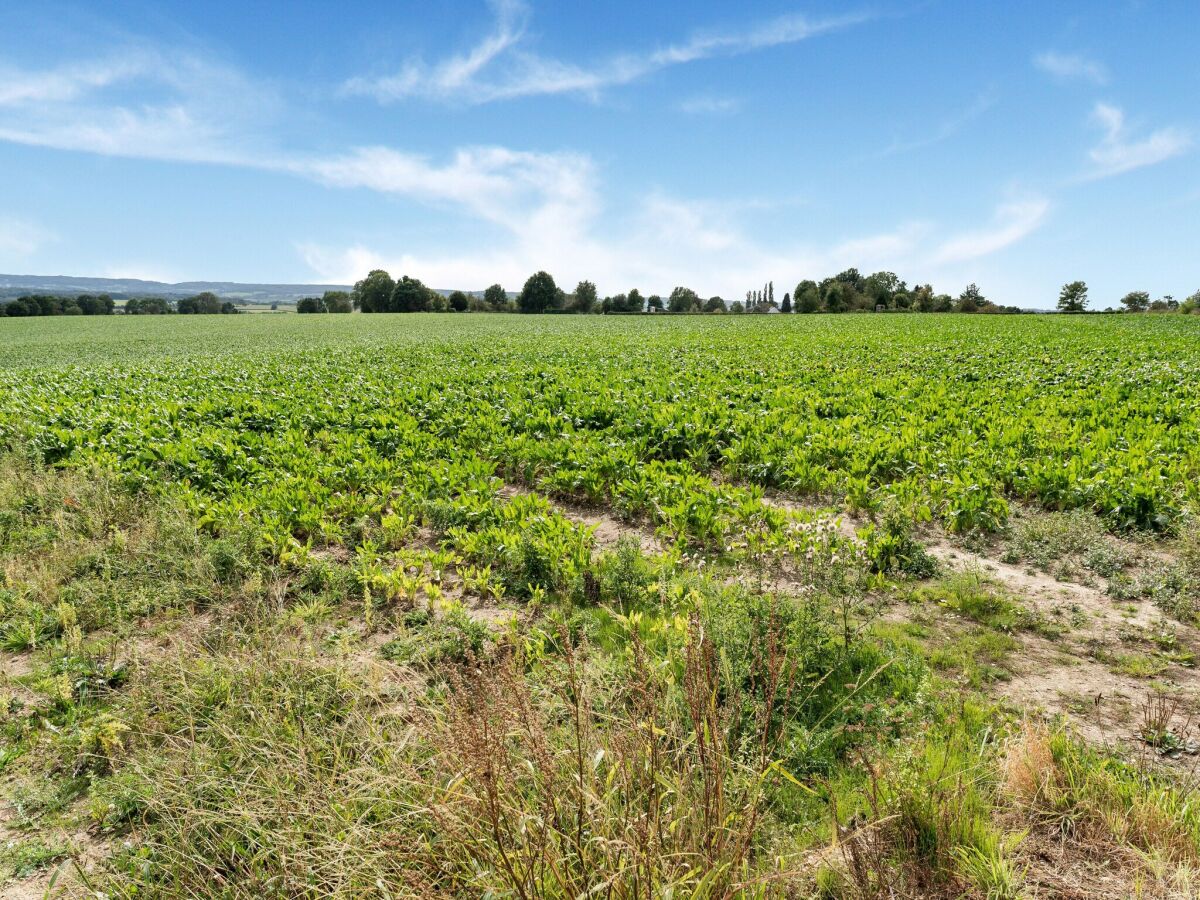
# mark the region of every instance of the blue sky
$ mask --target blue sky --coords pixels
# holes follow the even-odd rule
[[[1200,288],[1200,65],[1195,61],[1200,9],[1196,2],[987,2],[759,3],[506,0],[432,3],[55,3],[9,0],[0,11],[0,272],[146,277],[159,280],[352,281],[378,265],[445,288],[517,287],[532,270],[545,267],[568,288],[588,277],[606,294],[629,289],[665,293],[679,283],[733,300],[770,279],[781,291],[850,266],[881,269],[955,293],[974,280],[997,302],[1051,307],[1062,282],[1082,277],[1101,309],[1132,288],[1180,297]]]

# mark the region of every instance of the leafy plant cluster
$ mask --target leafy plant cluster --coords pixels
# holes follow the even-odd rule
[[[273,544],[348,541],[391,509],[417,518],[495,491],[495,477],[561,500],[607,507],[683,546],[720,554],[750,530],[781,546],[798,513],[782,511],[763,496],[767,488],[883,518],[890,509],[904,521],[939,521],[954,532],[991,531],[1004,526],[1014,498],[1050,509],[1093,511],[1112,529],[1172,530],[1200,495],[1200,398],[1192,388],[1200,363],[1193,320],[1182,318],[967,320],[789,319],[770,326],[734,320],[465,319],[404,324],[346,316],[226,326],[214,318],[176,335],[151,322],[58,321],[3,350],[8,389],[0,400],[0,441],[34,448],[50,465],[99,465],[149,488],[178,490],[206,522],[256,521]],[[910,552],[893,544],[879,551],[904,563]]]

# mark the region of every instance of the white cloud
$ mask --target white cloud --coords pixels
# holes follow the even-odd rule
[[[0,66],[0,106],[12,106],[33,103],[58,102],[74,99],[90,90],[108,86],[141,74],[146,70],[145,59],[135,57],[82,64],[75,64],[37,72],[28,72]]]
[[[297,250],[307,265],[323,279],[351,283],[376,266],[413,274],[434,286],[488,285],[496,281],[512,284],[554,261],[560,272],[595,265],[615,265],[605,246],[591,234],[601,211],[596,173],[590,158],[578,154],[520,152],[501,147],[460,148],[444,163],[382,147],[357,149],[343,156],[286,163],[286,169],[334,187],[367,189],[409,198],[457,212],[469,222],[486,222],[493,229],[475,244],[461,240],[454,253],[392,254],[359,245],[333,249],[311,241],[299,243]]]
[[[853,267],[877,270],[906,264],[911,267],[915,257],[919,256],[922,243],[933,229],[927,222],[910,222],[900,225],[894,231],[840,241],[827,252],[824,268],[827,274]]]
[[[360,188],[407,196],[427,202],[453,204],[485,220],[517,232],[551,225],[575,233],[574,223],[581,216],[591,215],[595,203],[592,166],[589,159],[578,154],[521,152],[501,147],[460,148],[449,162],[439,166],[422,157],[383,147],[368,147],[335,157],[281,162],[273,165],[335,187]]]
[[[771,245],[755,238],[738,225],[739,205],[689,201],[654,193],[643,200],[632,214],[609,226],[602,210],[577,220],[577,237],[561,242],[553,229],[530,229],[498,245],[495,239],[458,247],[455,253],[411,251],[398,254],[360,244],[339,248],[308,241],[297,246],[300,256],[319,280],[352,283],[373,268],[414,275],[434,287],[480,289],[496,281],[513,290],[533,271],[545,268],[567,289],[584,277],[596,282],[602,294],[638,288],[647,294],[669,292],[674,285],[687,284],[705,295],[718,294],[731,301],[773,277],[780,295],[802,277],[821,278],[853,266],[863,271],[892,270],[904,277],[960,285],[978,276],[981,260],[1015,243],[1038,227],[1049,204],[1039,197],[1002,204],[994,214],[995,225],[989,229],[954,233],[929,222],[902,222],[889,231],[821,243],[797,242]]]
[[[1103,64],[1077,54],[1064,54],[1052,51],[1047,51],[1034,57],[1034,65],[1044,72],[1060,80],[1078,80],[1087,81],[1097,85],[1107,84],[1109,79],[1108,73]]]
[[[261,156],[262,142],[250,137],[270,125],[279,112],[280,102],[271,92],[243,77],[238,71],[186,53],[166,53],[131,46],[87,67],[69,66],[33,73],[8,68],[0,85],[0,140],[58,149],[128,157],[185,161],[248,164]],[[128,92],[136,90],[143,99],[133,99]]]
[[[579,94],[594,98],[607,88],[625,85],[662,69],[716,56],[730,56],[795,42],[867,20],[863,14],[816,21],[800,15],[786,15],[742,29],[699,32],[682,42],[636,54],[621,54],[587,67],[542,56],[521,48],[528,8],[515,0],[493,3],[496,12],[494,28],[473,50],[431,66],[414,59],[404,64],[398,73],[381,77],[355,77],[343,84],[344,93],[371,97],[384,104],[411,97],[481,103],[536,95]]]
[[[38,225],[23,219],[0,216],[0,260],[20,261],[33,255],[42,247],[55,239],[53,234]]]
[[[1153,132],[1141,139],[1130,139],[1124,113],[1120,108],[1104,103],[1096,103],[1093,112],[1093,119],[1105,132],[1101,142],[1089,151],[1089,156],[1094,168],[1085,176],[1092,179],[1106,177],[1159,163],[1179,155],[1190,149],[1192,142],[1190,135],[1175,127],[1166,127]]]
[[[991,226],[984,229],[969,231],[943,241],[933,252],[930,261],[935,265],[964,262],[974,260],[994,253],[1020,241],[1037,229],[1043,222],[1050,208],[1049,201],[1043,197],[1034,196],[1007,202],[1000,205],[995,212]]]
[[[684,100],[679,107],[682,112],[692,115],[726,115],[737,111],[741,104],[737,98],[708,95],[697,95]]]
[[[527,10],[518,0],[497,0],[491,4],[497,16],[492,32],[466,54],[452,56],[431,68],[418,61],[409,61],[396,74],[375,79],[352,79],[344,85],[345,92],[352,94],[369,94],[382,98],[396,99],[415,94],[440,97],[451,96],[469,87],[475,76],[498,56],[514,46],[523,36]]]

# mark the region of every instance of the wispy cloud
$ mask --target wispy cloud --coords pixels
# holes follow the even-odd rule
[[[33,255],[42,247],[55,239],[53,234],[35,223],[19,218],[0,216],[0,260],[21,261]]]
[[[991,225],[987,228],[969,231],[943,241],[932,253],[930,261],[936,265],[966,262],[990,255],[1018,242],[1036,230],[1043,222],[1050,208],[1050,202],[1040,195],[1002,203],[996,210]]]
[[[436,204],[449,204],[484,221],[498,225],[518,236],[552,232],[560,241],[578,237],[581,223],[592,216],[597,207],[594,173],[590,159],[579,154],[523,152],[500,147],[460,148],[445,165],[437,165],[423,157],[384,147],[360,148],[342,156],[282,161],[273,166],[335,187],[364,188]]]
[[[708,95],[698,95],[685,99],[678,108],[683,112],[690,115],[726,115],[734,113],[740,108],[741,104],[739,99],[731,97]]]
[[[738,29],[697,32],[683,41],[641,53],[618,55],[587,66],[539,55],[522,47],[529,9],[515,0],[492,3],[496,15],[492,31],[470,51],[430,66],[419,60],[408,60],[397,73],[376,77],[353,77],[342,86],[345,94],[369,96],[384,104],[412,97],[434,100],[479,103],[541,95],[574,94],[595,98],[608,88],[626,85],[665,68],[717,56],[731,56],[771,47],[799,42],[817,35],[867,21],[866,13],[816,21],[794,13]]]
[[[188,53],[168,53],[141,47],[127,47],[85,67],[72,65],[32,72],[8,68],[0,87],[0,141],[115,156],[200,162],[239,163],[259,157],[265,142],[252,138],[278,115],[281,104],[271,91],[246,78],[237,70]]]
[[[217,164],[288,174],[336,188],[370,190],[448,209],[469,218],[498,226],[519,243],[578,240],[582,224],[593,216],[597,206],[595,178],[590,159],[570,152],[541,153],[490,146],[458,148],[442,160],[383,146],[353,148],[319,155],[281,148],[271,131],[281,111],[273,108],[274,98],[237,72],[199,59],[145,53],[140,64],[121,69],[121,80],[129,80],[156,101],[134,104],[123,94],[110,93],[116,78],[74,77],[72,71],[57,70],[35,77],[19,72],[21,84],[42,83],[56,87],[22,92],[22,98],[36,94],[43,99],[36,103],[15,99],[0,108],[0,140],[63,150],[122,157]],[[11,250],[25,246],[15,227],[6,227],[4,246]],[[468,71],[472,64],[463,61],[457,71]]]
[[[126,58],[81,64],[74,64],[57,68],[31,72],[0,66],[0,107],[34,103],[57,102],[74,99],[87,91],[107,86],[138,75],[145,71],[145,60],[138,58]]]
[[[950,139],[957,134],[966,126],[980,117],[996,104],[995,92],[988,91],[978,95],[972,103],[960,112],[943,121],[923,137],[907,140],[896,140],[875,155],[875,159],[905,153],[935,145]]]
[[[1047,51],[1034,57],[1034,65],[1044,72],[1060,80],[1082,80],[1097,85],[1108,84],[1109,76],[1106,68],[1102,63],[1077,54],[1065,54],[1052,51]]]
[[[452,97],[473,87],[474,78],[497,57],[516,45],[523,38],[529,10],[518,0],[493,0],[491,5],[495,13],[495,21],[492,30],[474,47],[464,54],[454,55],[439,63],[429,66],[418,60],[409,60],[397,73],[373,79],[355,78],[343,84],[343,91],[348,94],[366,94],[381,99],[398,99],[413,95],[442,98]]]
[[[1164,127],[1139,139],[1130,136],[1123,110],[1115,106],[1098,102],[1093,109],[1093,120],[1105,131],[1101,141],[1088,152],[1093,167],[1084,177],[1088,179],[1104,178],[1159,163],[1182,154],[1192,147],[1191,135],[1176,127]]]

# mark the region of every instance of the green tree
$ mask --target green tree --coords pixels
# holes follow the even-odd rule
[[[834,276],[834,280],[853,289],[857,293],[863,293],[866,288],[866,280],[856,268],[850,268]]]
[[[1149,308],[1150,302],[1150,297],[1147,291],[1132,291],[1125,295],[1120,301],[1128,312],[1144,312]]]
[[[973,313],[979,311],[987,302],[981,291],[975,283],[971,283],[965,288],[958,298],[957,306],[958,312],[969,313]]]
[[[222,312],[222,301],[213,292],[203,292],[194,296],[181,299],[177,305],[177,311],[182,314],[218,314]]]
[[[701,307],[701,302],[696,292],[687,287],[677,286],[672,291],[668,299],[668,308],[670,312],[688,312]]]
[[[102,294],[97,296],[89,295],[81,295],[75,299],[76,304],[81,310],[83,315],[112,315],[116,305],[109,294]]]
[[[590,313],[595,308],[597,301],[597,292],[595,284],[587,280],[581,280],[577,285],[574,292],[574,301],[573,306],[576,311],[580,313]]]
[[[328,312],[323,299],[324,298],[312,297],[308,297],[298,300],[296,306],[296,310],[298,314],[316,314]]]
[[[322,298],[326,311],[330,313],[351,313],[353,308],[351,293],[344,291],[326,291]]]
[[[626,304],[626,311],[640,313],[644,311],[645,307],[645,301],[639,290],[635,288],[628,293]]]
[[[518,308],[523,313],[541,313],[554,308],[560,301],[559,291],[552,276],[544,271],[539,271],[527,279],[518,298]]]
[[[664,301],[662,297],[656,294],[650,296],[647,300],[647,309],[652,312],[660,312],[664,310]]]
[[[162,298],[148,297],[150,298],[132,298],[126,302],[123,308],[124,313],[128,315],[159,315],[168,314],[174,311],[168,301]]]
[[[798,283],[793,293],[793,306],[796,312],[803,313],[815,313],[821,308],[821,299],[818,285],[813,280],[804,280]]]
[[[848,307],[847,295],[853,293],[853,289],[844,282],[836,279],[831,279],[822,283],[822,303],[826,311],[833,313],[844,312]]]
[[[880,306],[894,308],[896,295],[906,290],[906,284],[893,273],[882,271],[868,276],[864,281],[863,293],[869,300],[873,307]]]
[[[913,308],[920,312],[934,312],[934,292],[931,285],[926,284],[924,285],[918,285],[913,288],[911,295]]]
[[[1088,289],[1085,282],[1077,280],[1063,285],[1057,304],[1057,309],[1061,312],[1075,313],[1082,312],[1086,309],[1088,301]]]
[[[360,309],[366,313],[380,313],[390,311],[392,297],[396,284],[386,271],[378,269],[370,272],[367,277],[359,281],[354,285],[352,293],[352,302],[354,307]]]
[[[791,297],[789,293],[785,292],[780,308],[782,313],[793,313],[793,307]]]
[[[703,308],[706,313],[725,313],[727,309],[725,301],[719,296],[713,296],[706,301]]]
[[[451,293],[448,298],[448,304],[450,309],[457,312],[463,312],[468,310],[469,306],[469,298],[464,292],[457,290]]]
[[[430,301],[429,291],[420,280],[405,275],[400,280],[393,282],[393,289],[387,305],[384,311],[405,313],[429,311]]]
[[[483,299],[493,311],[502,311],[506,309],[508,300],[506,290],[499,284],[493,284],[485,290]]]

